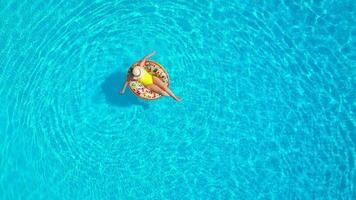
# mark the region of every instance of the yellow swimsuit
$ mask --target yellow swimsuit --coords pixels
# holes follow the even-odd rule
[[[145,69],[144,72],[141,78],[137,80],[145,86],[147,86],[153,84],[153,78],[151,74],[149,74]]]

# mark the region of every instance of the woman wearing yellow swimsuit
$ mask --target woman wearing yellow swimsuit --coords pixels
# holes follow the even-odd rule
[[[172,91],[166,86],[162,80],[155,76],[153,76],[144,69],[144,65],[147,59],[152,56],[156,53],[154,50],[153,52],[147,55],[141,60],[136,63],[140,63],[137,65],[132,67],[131,70],[120,93],[123,94],[130,80],[133,80],[138,81],[143,84],[146,88],[163,96],[169,96],[179,102],[180,98],[174,95]]]

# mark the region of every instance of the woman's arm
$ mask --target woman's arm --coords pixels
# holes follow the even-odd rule
[[[120,93],[121,95],[124,94],[125,91],[128,84],[128,80],[126,80]]]
[[[139,66],[143,67],[148,58],[154,55],[156,52],[154,49],[150,54],[146,55],[141,61],[139,65]]]

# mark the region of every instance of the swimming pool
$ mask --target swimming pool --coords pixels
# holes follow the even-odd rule
[[[355,160],[355,58],[355,4],[352,0],[338,1],[201,1],[111,1],[107,0],[87,1],[27,1],[11,0],[0,2],[0,135],[0,199],[257,199],[356,199],[355,186],[356,179]],[[158,52],[152,59],[166,67],[171,79],[171,89],[183,98],[181,104],[166,98],[148,102],[138,99],[127,90],[124,96],[118,96],[128,66],[155,48]]]

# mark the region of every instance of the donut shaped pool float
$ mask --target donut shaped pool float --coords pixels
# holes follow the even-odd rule
[[[150,90],[145,87],[144,86],[144,85],[137,81],[133,80],[129,81],[129,87],[132,92],[137,96],[143,99],[148,100],[153,100],[157,99],[162,96],[161,95]],[[145,70],[152,75],[157,77],[161,79],[168,87],[169,85],[169,78],[168,74],[165,70],[160,64],[156,62],[151,60],[147,60],[144,65]],[[130,67],[128,71],[128,73],[130,73],[131,67]],[[134,66],[138,64],[139,63],[136,63],[131,66]]]

